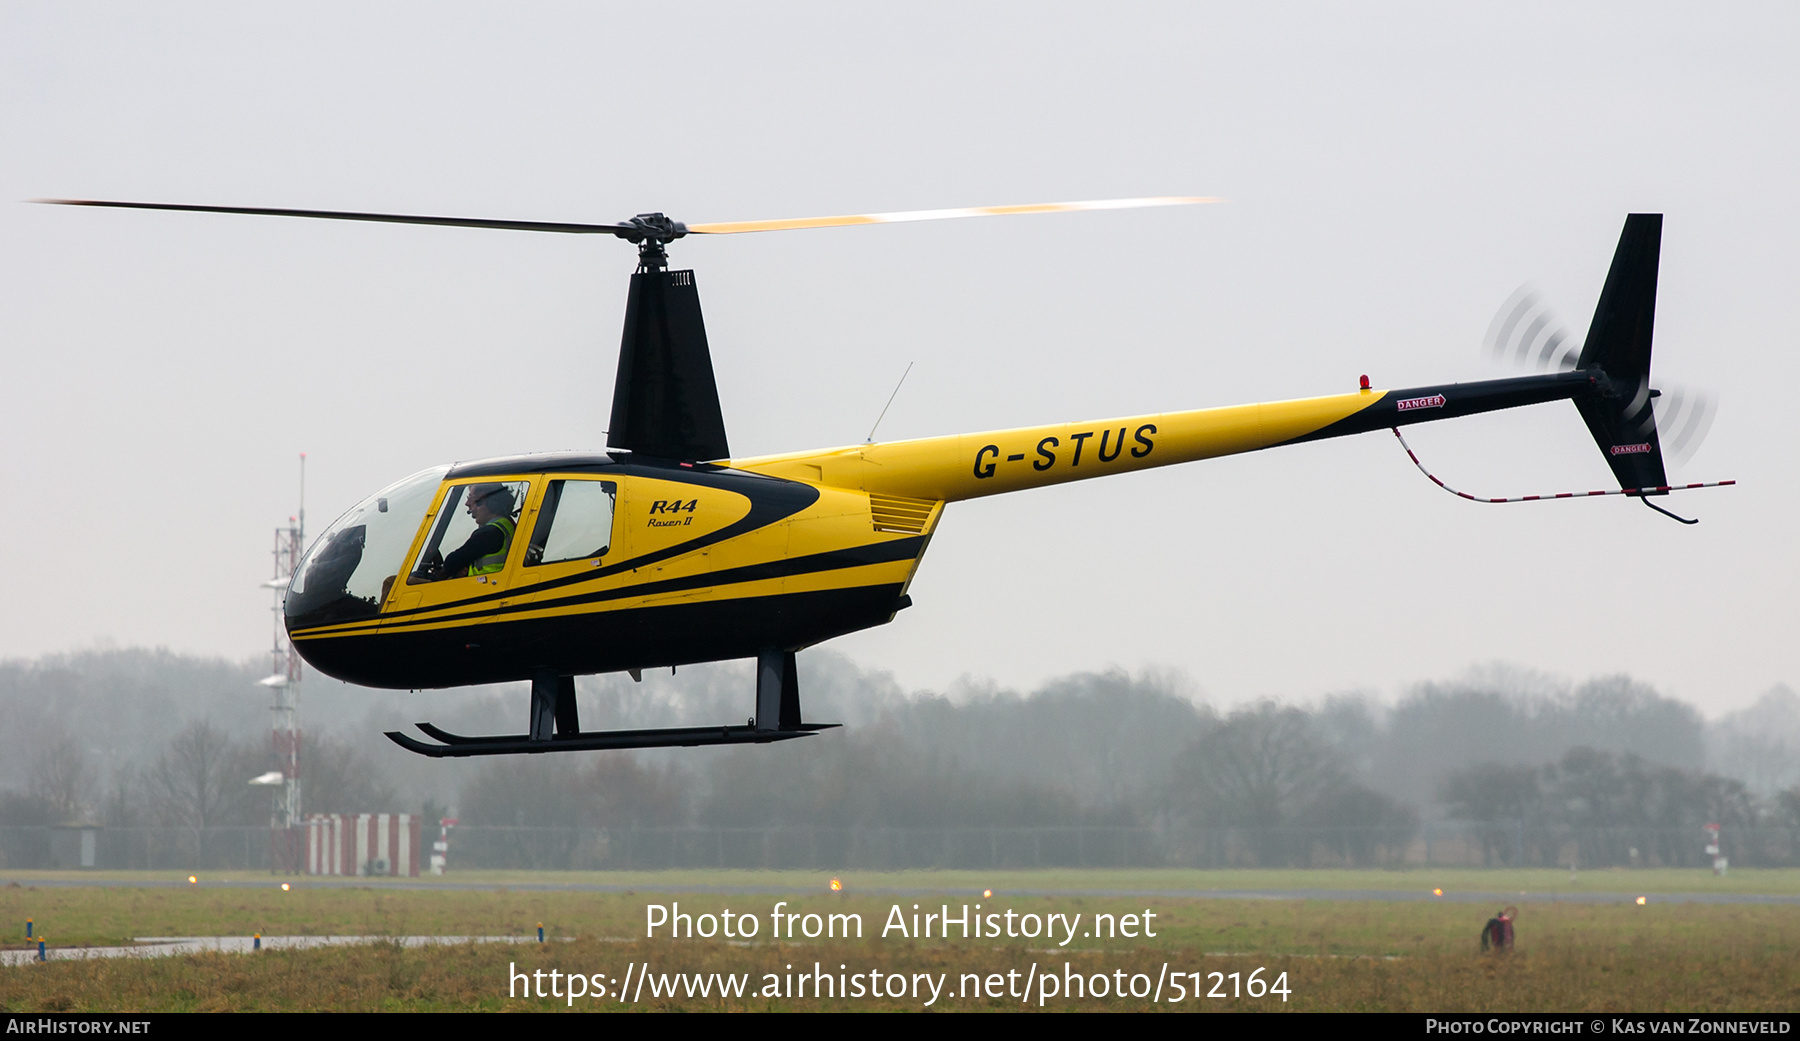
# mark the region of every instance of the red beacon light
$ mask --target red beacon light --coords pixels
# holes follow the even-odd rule
[[[1360,389],[1366,391],[1371,389],[1370,377],[1365,374],[1360,376],[1359,385],[1360,383]]]

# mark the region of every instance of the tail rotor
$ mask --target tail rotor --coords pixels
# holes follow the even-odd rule
[[[1537,291],[1526,284],[1514,292],[1495,315],[1484,341],[1488,353],[1518,367],[1544,372],[1569,371],[1574,368],[1580,347]]]
[[[1582,344],[1569,330],[1540,291],[1527,283],[1513,292],[1496,312],[1482,341],[1485,354],[1520,369],[1541,372],[1572,371],[1576,366]],[[1704,442],[1718,411],[1717,396],[1711,392],[1658,378],[1656,387],[1642,382],[1625,409],[1641,436],[1659,432],[1664,458],[1677,465],[1684,464],[1694,456]],[[1647,398],[1649,409],[1643,407]]]
[[[1717,412],[1717,398],[1710,393],[1671,384],[1652,399],[1654,428],[1661,432],[1665,456],[1677,464],[1684,463],[1694,455],[1706,438]]]
[[[1514,365],[1552,375],[1529,379],[1563,379],[1566,372],[1584,385],[1571,399],[1620,485],[1615,489],[1505,497],[1478,496],[1453,488],[1424,467],[1395,425],[1393,432],[1421,472],[1445,491],[1473,501],[1500,503],[1620,495],[1639,499],[1647,507],[1688,525],[1698,522],[1676,515],[1651,500],[1673,491],[1733,485],[1735,481],[1671,484],[1665,464],[1683,462],[1699,449],[1717,412],[1714,395],[1684,387],[1653,388],[1650,374],[1663,215],[1640,213],[1628,215],[1588,332],[1579,342],[1560,322],[1541,294],[1526,284],[1509,295],[1489,325],[1484,341],[1485,352]]]

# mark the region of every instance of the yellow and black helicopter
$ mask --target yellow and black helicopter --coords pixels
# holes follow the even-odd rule
[[[532,683],[527,732],[470,738],[418,723],[434,744],[398,732],[387,735],[411,751],[434,757],[774,742],[832,727],[802,720],[795,651],[894,619],[947,503],[1054,484],[1562,399],[1573,400],[1621,487],[1647,504],[1669,491],[1649,379],[1662,215],[1629,215],[1585,341],[1556,373],[1393,390],[1362,387],[1347,394],[738,458],[729,450],[693,271],[668,269],[667,244],[688,236],[963,217],[1198,203],[1208,199],[1181,197],[693,225],[652,213],[617,224],[571,224],[349,212],[49,199],[62,204],[356,220],[615,236],[637,245],[605,452],[519,456],[433,467],[398,481],[349,510],[316,539],[292,577],[284,607],[287,629],[300,656],[327,675],[368,686],[411,690],[516,680]],[[577,714],[573,676],[745,658],[756,658],[755,716],[747,724],[631,731],[582,731]]]

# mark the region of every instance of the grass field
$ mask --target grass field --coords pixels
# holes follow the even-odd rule
[[[134,937],[182,935],[533,935],[539,921],[557,942],[410,948],[387,942],[352,948],[64,962],[0,968],[0,1006],[9,1011],[208,1009],[461,1009],[782,1008],[919,1009],[931,994],[794,997],[788,966],[811,973],[815,961],[841,984],[877,969],[885,980],[942,977],[934,1008],[1133,1008],[1169,1010],[1770,1011],[1800,1007],[1800,905],[1680,905],[1656,900],[1655,894],[1720,890],[1767,893],[1800,892],[1800,873],[1593,872],[1570,883],[1568,872],[1059,872],[847,874],[845,892],[831,893],[818,873],[693,872],[632,875],[488,875],[483,888],[448,890],[298,884],[285,894],[268,875],[242,877],[255,886],[223,887],[215,877],[176,887],[39,887],[0,875],[0,917],[7,945],[21,944],[26,917],[57,947],[121,943]],[[1312,889],[1429,891],[1648,893],[1646,904],[1521,902],[1517,950],[1504,957],[1480,955],[1476,938],[1490,906],[1442,901],[1194,898],[1191,891]],[[914,902],[923,913],[981,903],[982,913],[1014,911],[1019,932],[1030,915],[1064,914],[1057,936],[917,937],[881,932],[896,904],[910,927]],[[753,913],[758,935],[747,939],[646,937],[646,905],[677,903],[688,914]],[[860,914],[861,939],[773,936],[770,912],[780,899],[785,913]],[[522,972],[580,973],[584,990],[607,989],[605,998],[508,997],[510,966]],[[744,997],[652,996],[664,979],[682,972],[746,977]],[[1095,914],[1141,914],[1149,909],[1155,937],[1091,936]],[[1242,985],[1257,968],[1264,983],[1286,972],[1287,996],[1250,997]],[[617,1001],[618,986],[647,962],[653,985]],[[625,887],[607,892],[525,889],[543,881]],[[1145,891],[1154,895],[1010,895],[1031,891]],[[1161,1001],[1112,993],[1120,984],[1146,991],[1161,981]],[[1080,998],[1061,993],[1076,974],[1085,980]],[[1090,994],[1096,973],[1105,973],[1106,997]],[[1194,983],[1227,997],[1193,997]],[[1028,1000],[1018,996],[1027,976],[1036,981]],[[117,881],[162,881],[161,876],[130,876]],[[1186,1000],[1172,1003],[1178,975]],[[1068,916],[1080,926],[1066,943]],[[776,995],[761,995],[771,973]]]

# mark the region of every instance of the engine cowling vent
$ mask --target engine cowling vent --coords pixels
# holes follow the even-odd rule
[[[922,534],[929,523],[934,512],[941,504],[931,500],[923,500],[876,494],[869,495],[872,524],[875,531],[910,534]]]

